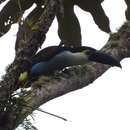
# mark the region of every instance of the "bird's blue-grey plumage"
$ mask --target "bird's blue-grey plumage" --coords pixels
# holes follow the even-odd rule
[[[73,53],[67,50],[66,50],[64,51],[63,51],[57,54],[52,58],[48,60],[39,62],[35,64],[32,66],[30,75],[36,76],[44,74],[47,75],[45,74],[49,74],[55,71],[56,70],[61,70],[66,67],[76,65],[81,65],[86,63],[88,59],[88,57],[83,54],[83,56],[81,53],[77,52]]]
[[[32,59],[32,65],[33,65],[39,62],[44,61],[48,61],[54,57],[58,54],[62,53],[60,52],[68,51],[72,53],[81,52],[85,50],[89,50],[93,52],[97,51],[94,49],[94,48],[82,46],[83,47],[77,47],[73,48],[69,47],[55,46],[52,46],[45,48],[38,52]]]
[[[90,47],[78,47],[74,48],[68,47],[51,46],[44,49],[37,53],[32,59],[32,66],[30,70],[30,77],[37,77],[41,75],[47,75],[51,74],[55,71],[57,70],[61,70],[66,67],[70,66],[86,64],[88,61],[92,61],[99,62],[104,64],[108,64],[108,65],[121,67],[120,63],[115,59],[111,56],[102,52],[98,51],[97,50]]]

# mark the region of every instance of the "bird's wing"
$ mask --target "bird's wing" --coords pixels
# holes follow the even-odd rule
[[[72,48],[74,47],[69,47],[55,46],[51,46],[46,48],[45,48],[38,52],[32,59],[32,65],[33,65],[39,62],[44,61],[48,61],[49,60],[58,54],[65,51],[69,51],[73,53],[85,51],[83,50],[91,50],[95,51],[95,49],[92,49],[94,48],[84,46],[78,47]]]
[[[80,46],[82,47],[77,47],[69,48],[65,48],[67,49],[73,53],[85,51],[84,50],[96,51],[96,49],[90,47],[84,46]]]
[[[50,59],[54,56],[56,49],[57,51],[58,46],[51,46],[46,48],[45,48],[39,51],[32,59],[32,64],[34,64],[42,61],[46,61]]]
[[[32,59],[32,64],[35,64],[42,61],[47,61],[54,57],[56,55],[66,50],[68,50],[70,49],[66,47],[56,46],[50,46],[48,47],[47,47],[38,52]]]

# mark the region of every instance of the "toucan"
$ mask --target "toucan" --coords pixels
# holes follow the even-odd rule
[[[94,62],[98,62],[104,64],[108,64],[106,65],[121,67],[121,66],[120,62],[111,56],[105,53],[100,51],[93,48],[84,46],[78,47],[73,48],[73,47],[55,46],[50,46],[40,51],[33,57],[31,61],[32,61],[30,69],[28,72],[25,72],[20,75],[19,80],[24,80],[28,77],[29,80],[33,79],[43,75],[50,75],[54,73],[55,71],[59,71],[66,67],[68,67],[78,65],[83,65],[87,63],[92,61]]]

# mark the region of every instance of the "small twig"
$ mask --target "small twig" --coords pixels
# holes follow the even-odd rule
[[[65,121],[69,121],[67,119],[62,117],[48,112],[43,110],[40,108],[36,109],[36,110],[44,113],[55,117],[61,119]]]
[[[69,121],[67,119],[62,117],[55,114],[53,114],[49,112],[45,111],[40,108],[37,108],[36,110],[44,113],[52,116],[63,120],[65,121]],[[20,104],[23,106],[33,109],[31,106],[28,106],[24,104]]]

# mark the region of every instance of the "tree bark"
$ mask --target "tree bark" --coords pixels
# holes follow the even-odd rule
[[[29,28],[29,24],[21,24],[20,27],[17,37],[16,44],[20,46],[19,47],[16,51],[16,55],[14,60],[7,70],[7,72],[4,76],[2,80],[3,81],[0,81],[0,124],[0,130],[13,130],[19,123],[19,119],[18,121],[19,115],[20,110],[21,112],[21,106],[19,110],[18,106],[17,101],[14,101],[14,99],[12,99],[12,95],[15,90],[19,89],[17,85],[18,78],[21,72],[22,72],[29,67],[31,57],[33,57],[40,46],[41,46],[45,39],[47,31],[49,30],[49,28],[51,25],[56,14],[57,9],[59,6],[58,0],[49,0],[51,1],[46,0],[47,3],[44,10],[42,14],[37,21],[33,26],[34,27]],[[26,35],[28,32],[28,37],[26,37]],[[17,103],[15,105],[14,102]]]
[[[43,76],[41,77],[30,86],[31,88],[28,93],[24,98],[24,101],[27,102],[27,106],[23,107],[21,112],[20,114],[24,115],[24,118],[22,119],[21,117],[21,122],[26,116],[30,114],[37,108],[41,105],[49,101],[50,100],[65,94],[71,91],[72,91],[83,88],[93,82],[99,77],[106,71],[110,68],[110,66],[101,64],[99,63],[89,63],[83,66],[76,66],[62,72],[58,74],[51,77],[47,77]],[[111,34],[107,44],[100,50],[111,55],[117,59],[117,60],[121,61],[123,58],[130,57],[130,23],[128,22],[127,22],[119,29],[118,33]]]

